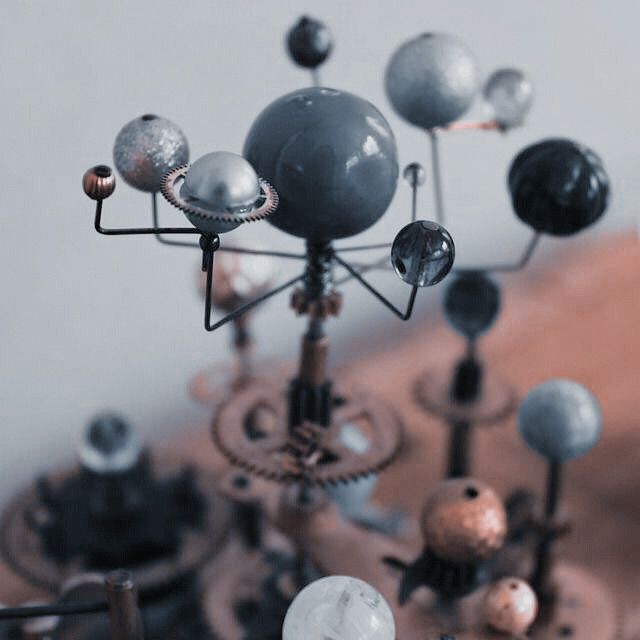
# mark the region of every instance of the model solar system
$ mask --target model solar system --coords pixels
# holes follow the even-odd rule
[[[78,467],[44,475],[5,507],[0,534],[4,560],[26,581],[53,594],[48,601],[0,610],[5,637],[62,638],[272,640],[496,640],[503,638],[615,640],[620,616],[608,588],[585,567],[570,563],[557,554],[556,539],[571,534],[571,522],[562,510],[563,468],[598,444],[603,422],[598,400],[579,380],[549,379],[521,397],[481,361],[477,344],[500,314],[501,290],[495,275],[525,268],[542,238],[573,236],[600,220],[609,197],[608,177],[598,155],[575,140],[548,138],[521,149],[512,162],[506,180],[515,215],[532,233],[519,261],[457,268],[454,240],[448,231],[439,148],[449,132],[477,129],[506,134],[524,123],[534,95],[531,81],[518,69],[498,69],[483,82],[471,52],[453,35],[426,32],[397,47],[383,75],[390,107],[430,143],[430,174],[416,161],[400,171],[394,133],[379,109],[359,96],[321,84],[319,70],[334,48],[331,33],[325,24],[304,16],[288,31],[286,45],[292,61],[311,74],[311,85],[276,99],[249,126],[242,155],[216,149],[190,163],[188,142],[177,124],[150,113],[128,122],[116,136],[113,156],[116,170],[126,184],[151,195],[150,227],[112,228],[105,223],[105,201],[115,193],[116,173],[106,164],[90,168],[82,178],[84,193],[95,203],[94,224],[98,234],[151,236],[167,246],[191,247],[200,260],[205,331],[231,326],[233,338],[229,365],[199,373],[188,385],[192,396],[212,410],[211,442],[226,461],[206,471],[170,452],[152,450],[116,412],[92,419],[78,450]],[[402,322],[410,320],[419,290],[442,283],[444,316],[466,345],[457,361],[442,369],[429,368],[414,380],[413,401],[447,429],[447,453],[429,450],[430,464],[442,469],[440,482],[423,490],[424,507],[418,520],[372,501],[379,474],[392,473],[412,441],[405,438],[401,408],[333,376],[328,366],[328,319],[340,317],[345,284],[358,283]],[[522,443],[546,462],[546,483],[523,489],[514,477],[512,494],[502,497],[473,471],[474,431],[501,422],[515,414]],[[262,303],[287,291],[292,312],[307,319],[296,370],[255,359],[250,321]],[[389,214],[393,196],[402,181],[411,191],[411,206],[392,241],[357,245],[347,241]],[[269,224],[302,242],[299,253],[239,244],[243,225]],[[405,305],[396,305],[373,284],[378,270],[393,270]],[[461,119],[479,95],[494,112],[490,121],[470,122]],[[175,227],[159,225],[159,197],[177,209]],[[427,186],[433,192],[433,207],[417,199]]]

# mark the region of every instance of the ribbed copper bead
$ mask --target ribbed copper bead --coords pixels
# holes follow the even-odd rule
[[[98,165],[87,170],[83,176],[82,183],[85,194],[90,198],[94,200],[102,200],[107,198],[114,192],[116,183],[114,174],[111,168],[105,165]]]
[[[524,581],[518,578],[507,577],[495,582],[488,590],[485,597],[483,610],[486,623],[494,630],[509,634],[517,635],[525,633],[534,621],[538,610],[538,604],[536,595],[532,588]]]
[[[487,559],[502,546],[507,530],[506,513],[502,502],[495,492],[483,482],[472,478],[457,478],[444,481],[437,487],[425,504],[421,518],[421,527],[425,546],[441,559],[454,563],[474,563]]]

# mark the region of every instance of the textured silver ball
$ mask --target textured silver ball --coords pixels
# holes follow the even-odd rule
[[[399,115],[410,123],[425,129],[443,126],[457,119],[468,110],[478,90],[480,81],[479,72],[474,58],[464,44],[451,35],[438,33],[425,33],[401,45],[394,53],[387,67],[385,75],[385,89],[392,106]]]
[[[239,155],[228,152],[220,151],[207,154],[198,159],[189,167],[180,190],[180,196],[186,201],[213,214],[241,214],[252,210],[260,196],[260,185],[258,176],[249,162]],[[201,216],[192,216],[186,213],[191,222],[200,230],[217,233],[228,231],[240,225],[242,221],[234,222],[205,219]]]
[[[561,462],[582,456],[598,442],[602,428],[602,416],[599,403],[590,391],[576,381],[561,379],[553,379],[539,385],[530,391],[520,406],[518,417],[518,427],[521,435],[529,447],[545,458],[553,462]]]
[[[492,108],[495,120],[503,127],[509,127],[521,125],[532,104],[534,95],[533,85],[527,76],[519,69],[506,68],[496,70],[486,81],[483,91],[484,98]]]
[[[412,188],[424,185],[426,178],[426,173],[424,167],[417,162],[413,162],[406,166],[403,172],[403,177],[405,180]]]
[[[151,114],[147,114],[133,120],[124,126],[116,137],[113,153],[116,168],[126,182],[131,186],[142,191],[151,192],[159,191],[164,175],[169,171],[188,162],[189,156],[189,148],[186,138],[178,126],[166,119]]]
[[[426,287],[434,285],[441,281],[449,272],[453,265],[455,256],[455,248],[453,240],[447,230],[439,224],[428,221],[415,221],[405,226],[397,235],[392,245],[391,252],[391,263],[398,277],[412,286]]]
[[[83,467],[95,473],[103,474],[120,473],[131,469],[139,460],[143,447],[138,435],[133,431],[128,423],[115,413],[104,413],[95,417],[88,426],[85,437],[78,450],[78,456]]]

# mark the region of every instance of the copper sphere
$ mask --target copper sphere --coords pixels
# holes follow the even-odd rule
[[[535,619],[538,609],[538,601],[535,593],[528,583],[518,578],[508,577],[497,581],[489,588],[484,599],[483,612],[486,623],[494,630],[509,634],[517,635],[525,633]]]
[[[114,174],[111,168],[105,165],[98,165],[87,170],[83,176],[82,183],[85,194],[90,198],[94,200],[102,200],[107,198],[114,192],[116,183]]]
[[[421,518],[421,528],[425,546],[437,556],[452,563],[474,563],[487,559],[502,546],[507,530],[506,513],[502,502],[495,492],[483,482],[472,478],[457,478],[444,481],[436,488],[425,504]]]

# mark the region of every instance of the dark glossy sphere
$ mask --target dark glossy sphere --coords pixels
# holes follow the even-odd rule
[[[246,139],[243,153],[259,175],[274,186],[279,196],[278,210],[266,220],[289,234],[317,242],[352,236],[370,227],[384,214],[394,195],[398,176],[397,152],[394,136],[382,114],[367,101],[349,93],[330,89],[313,87],[292,92],[273,102],[256,119]]]
[[[573,235],[596,222],[605,212],[609,197],[609,180],[599,157],[591,150],[568,139],[547,139],[526,148],[517,155],[512,164],[508,176],[508,185],[514,209],[518,217],[536,231],[557,236]]]
[[[289,31],[287,37],[287,48],[291,57],[296,64],[306,68],[316,68],[326,60],[331,52],[333,45],[333,39],[331,33],[324,23],[304,15]]]
[[[500,306],[500,290],[496,283],[485,272],[479,271],[462,272],[455,276],[446,289],[444,300],[444,311],[447,320],[454,329],[469,339],[473,339],[488,330],[496,319]]]
[[[452,238],[446,229],[435,222],[425,221],[415,221],[405,226],[397,235],[393,243],[391,251],[391,261],[396,274],[404,281],[413,286],[425,287],[434,285],[441,281],[449,272],[453,265],[455,256],[455,247]]]

